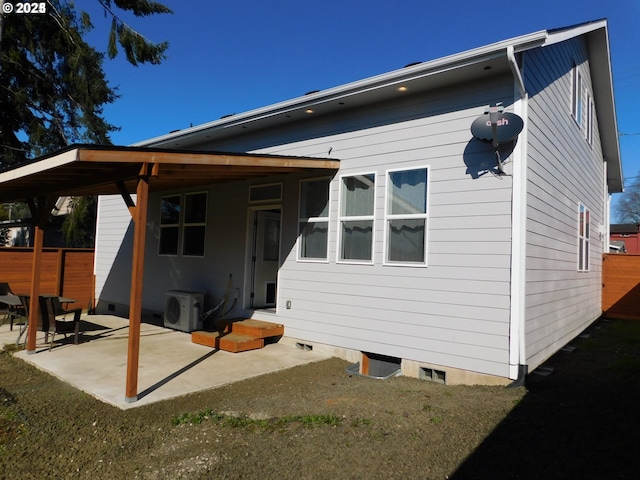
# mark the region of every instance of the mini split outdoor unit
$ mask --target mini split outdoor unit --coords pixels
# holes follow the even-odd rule
[[[202,329],[202,314],[204,306],[204,294],[199,292],[186,291],[182,290],[175,290],[165,292],[164,325],[166,328],[170,328],[186,332],[190,332]]]

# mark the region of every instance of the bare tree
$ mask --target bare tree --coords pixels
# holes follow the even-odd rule
[[[638,176],[630,186],[625,187],[625,191],[621,194],[621,198],[615,208],[618,223],[633,223],[640,224],[640,176]]]

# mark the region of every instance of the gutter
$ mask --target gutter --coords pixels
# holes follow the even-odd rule
[[[509,345],[509,378],[513,380],[512,386],[522,386],[528,370],[526,363],[525,325],[526,315],[526,257],[527,181],[526,175],[527,169],[528,121],[528,94],[526,90],[520,68],[515,57],[514,47],[510,44],[506,49],[506,54],[514,79],[514,113],[518,115],[523,119],[524,127],[518,139],[517,145],[513,152],[512,195],[512,228],[510,295],[511,299]]]
[[[541,31],[458,53],[378,75],[281,102],[200,125],[135,143],[131,146],[158,146],[204,134],[208,130],[218,130],[262,120],[289,112],[364,93],[392,85],[438,74],[469,65],[491,58],[496,58],[503,55],[506,47],[518,52],[542,45],[549,38],[546,30]]]

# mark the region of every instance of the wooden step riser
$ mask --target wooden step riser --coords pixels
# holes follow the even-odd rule
[[[237,353],[250,350],[259,349],[264,347],[264,339],[283,336],[284,332],[284,325],[248,319],[248,320],[239,321],[224,325],[223,331],[217,332],[196,331],[191,334],[193,343],[199,344],[226,351]]]
[[[255,326],[242,324],[242,322],[237,323],[233,324],[232,332],[238,334],[250,336],[258,338],[267,338],[281,336],[284,334],[284,325],[275,325],[271,327],[257,327]]]
[[[217,332],[196,331],[192,333],[192,342],[198,344],[234,353],[263,348],[265,340],[257,338],[234,334],[220,334]]]

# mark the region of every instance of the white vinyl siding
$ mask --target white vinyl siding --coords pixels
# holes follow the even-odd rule
[[[110,303],[118,303],[122,305],[128,305],[130,298],[130,274],[132,262],[132,253],[133,223],[131,215],[121,195],[111,195],[109,196],[100,196],[98,200],[96,230],[95,257],[95,297],[97,305],[102,311],[106,311],[106,305]],[[132,200],[136,201],[136,196],[132,194]]]
[[[576,90],[574,65],[580,65],[582,87],[590,92],[590,69],[584,44],[579,38],[526,53],[524,59],[524,75],[529,93],[528,118],[528,152],[526,276],[526,313],[525,330],[527,363],[531,371],[582,331],[601,314],[601,256],[603,239],[593,235],[590,240],[588,272],[577,272],[577,231],[578,213],[575,207],[580,203],[590,206],[590,225],[601,225],[605,219],[603,159],[598,136],[597,114],[593,115],[593,139],[591,147],[585,140],[584,130],[576,128],[575,119],[559,108]]]
[[[228,143],[214,148],[236,150],[268,143],[272,146],[256,149],[255,153],[325,157],[331,148],[331,156],[340,159],[340,173],[331,182],[330,212],[336,216],[333,224],[339,225],[341,178],[376,172],[374,214],[373,264],[343,263],[338,260],[340,236],[337,227],[329,230],[329,262],[299,262],[294,250],[285,259],[279,273],[277,318],[285,327],[287,336],[304,340],[506,377],[509,373],[510,251],[511,221],[511,176],[497,177],[487,171],[495,166],[495,155],[489,146],[470,140],[469,126],[486,106],[497,101],[510,106],[513,93],[512,77],[508,75],[477,82],[470,88],[451,88],[431,94],[344,112],[340,117],[315,121],[303,127],[270,131],[268,137],[244,137],[245,143]],[[385,216],[388,171],[421,169],[428,165],[428,268],[409,268],[385,263]],[[306,133],[310,128],[317,135],[310,139]],[[283,307],[289,300],[291,309]]]

